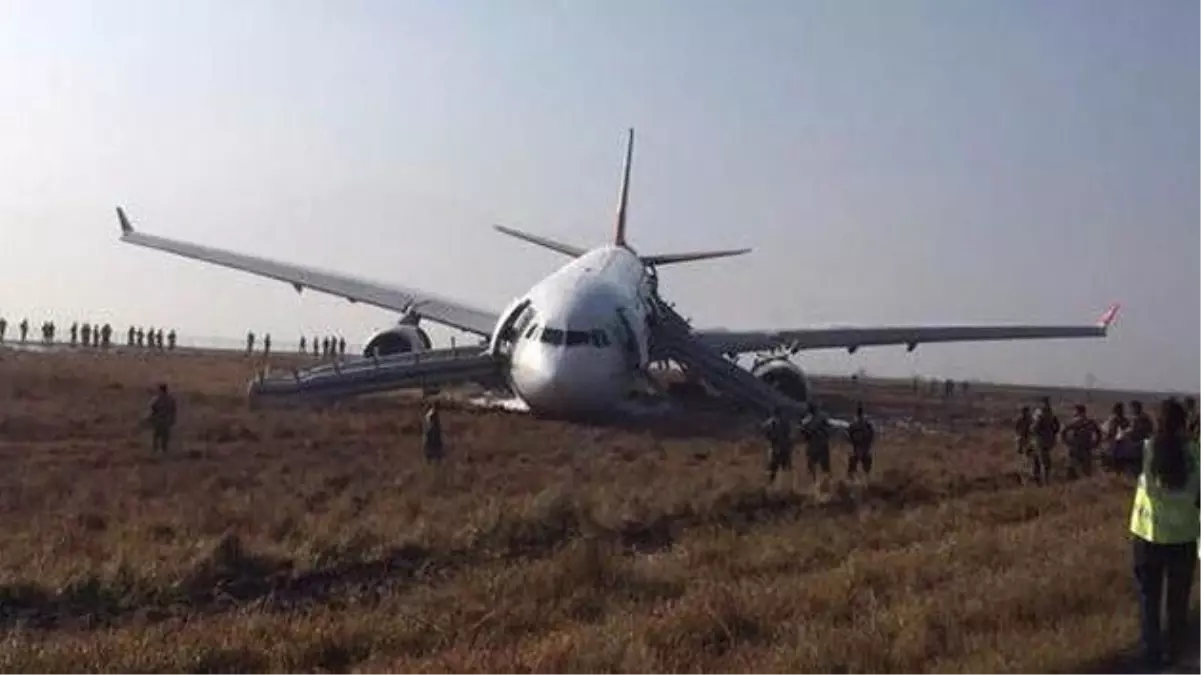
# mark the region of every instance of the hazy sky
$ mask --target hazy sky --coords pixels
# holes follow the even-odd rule
[[[1125,308],[1108,340],[904,347],[805,354],[801,364],[818,372],[914,373],[1041,383],[1082,384],[1088,372],[1107,386],[1197,389],[1199,374],[1199,12],[1197,1],[991,1],[431,0],[427,2],[4,1],[0,9],[0,313],[8,317],[105,320],[175,326],[186,336],[239,336],[249,327],[292,341],[300,331],[340,330],[356,343],[395,316],[251,276],[120,243],[112,206],[121,203],[145,231],[418,286],[497,309],[566,259],[491,231],[494,221],[589,245],[610,238],[625,127],[638,128],[629,219],[631,242],[643,252],[751,245],[749,256],[664,269],[663,289],[699,325],[757,328],[799,327],[814,323],[1091,322],[1115,299]]]

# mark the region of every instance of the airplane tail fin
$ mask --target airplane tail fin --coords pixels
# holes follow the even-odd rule
[[[634,128],[629,128],[628,133],[622,180],[619,195],[619,201],[616,216],[614,244],[623,247],[627,246],[625,234],[626,228],[626,218],[634,137]]]
[[[626,237],[626,222],[634,140],[634,128],[629,128],[616,216],[614,245],[628,248]],[[751,249],[738,249],[647,255],[641,255],[640,257],[647,265],[656,266],[739,255],[749,252]]]
[[[626,224],[634,138],[634,129],[629,127],[615,222],[613,245],[632,250],[626,241]],[[740,255],[748,252],[752,249],[736,249],[645,255],[638,256],[644,263],[651,266],[665,265]],[[588,249],[499,225],[493,225],[494,229],[505,234],[572,257],[577,257],[586,253]]]

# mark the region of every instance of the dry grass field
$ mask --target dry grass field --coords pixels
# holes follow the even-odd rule
[[[419,409],[412,399],[365,399],[330,409],[248,408],[243,395],[252,362],[241,356],[0,352],[0,671],[640,671],[979,672],[1116,670],[1138,636],[1126,527],[1132,484],[1113,475],[1030,486],[1006,431],[1017,397],[994,390],[973,392],[971,405],[916,400],[904,386],[870,386],[862,394],[875,411],[916,416],[922,425],[882,425],[874,475],[868,484],[845,481],[845,447],[835,446],[835,480],[819,491],[809,485],[802,459],[794,484],[764,489],[763,448],[746,421],[716,413],[631,429],[540,421],[516,414],[450,407],[443,413],[450,460],[439,469],[424,466],[418,449]],[[172,383],[182,408],[173,452],[152,457],[147,434],[136,426],[159,379]],[[821,382],[818,391],[844,401],[849,383]]]

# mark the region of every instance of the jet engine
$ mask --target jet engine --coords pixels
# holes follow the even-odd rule
[[[375,333],[365,342],[363,354],[366,358],[374,354],[381,357],[412,352],[422,352],[431,349],[431,342],[426,332],[422,329],[414,325],[403,323]]]
[[[785,356],[766,359],[755,363],[750,370],[752,375],[771,386],[784,395],[799,402],[807,402],[810,389],[808,381],[802,369]]]

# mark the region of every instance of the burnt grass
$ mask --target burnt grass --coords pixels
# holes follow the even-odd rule
[[[818,393],[838,411],[862,399],[881,420],[872,480],[846,480],[846,447],[835,445],[833,480],[811,486],[798,448],[797,475],[765,488],[762,447],[750,420],[701,401],[699,410],[636,423],[575,424],[447,403],[443,416],[449,460],[437,468],[424,465],[418,445],[420,402],[413,396],[382,397],[330,405],[249,406],[242,392],[258,360],[236,355],[61,352],[0,351],[0,667],[5,671],[586,671],[991,672],[1127,670],[1138,629],[1125,526],[1133,486],[1128,478],[1104,474],[1074,480],[1060,466],[1048,487],[1031,484],[1006,432],[1010,414],[1030,394],[985,387],[949,401],[898,384],[818,380]],[[181,406],[172,452],[154,457],[139,421],[158,380],[170,382]],[[1066,415],[1072,392],[1051,392]]]

